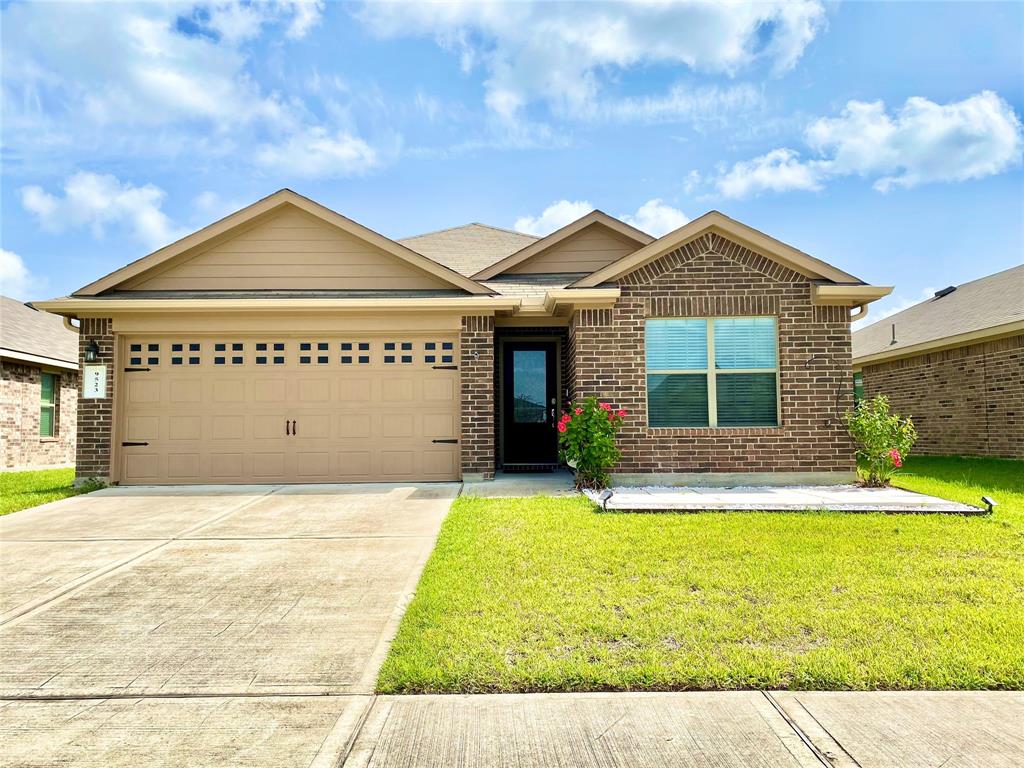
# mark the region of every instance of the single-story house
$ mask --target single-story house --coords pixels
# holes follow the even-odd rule
[[[489,479],[498,470],[542,469],[557,466],[556,422],[569,401],[594,394],[629,412],[619,440],[623,453],[616,480],[657,475],[662,482],[768,480],[849,481],[854,473],[853,450],[839,415],[852,404],[850,312],[890,293],[714,211],[657,239],[597,210],[541,239],[477,223],[394,241],[290,190],[282,190],[63,297],[37,304],[50,311],[81,319],[84,379],[79,411],[78,474],[124,484],[383,481]]]
[[[969,282],[937,291],[933,297],[853,333],[854,374],[857,391],[865,397],[886,394],[894,411],[912,416],[919,436],[914,449],[915,453],[1024,458],[1024,264]]]
[[[35,309],[9,297],[0,296],[0,470],[24,470],[72,466],[75,460],[78,379],[78,332],[67,326],[62,318]]]

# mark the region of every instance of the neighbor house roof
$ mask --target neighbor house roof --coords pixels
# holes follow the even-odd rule
[[[539,240],[536,236],[476,223],[465,225],[401,239],[397,242],[459,273],[468,277]]]
[[[855,363],[860,364],[913,355],[996,337],[1024,333],[1024,264],[1001,272],[956,286],[950,293],[946,288],[932,297],[853,333],[853,355]]]
[[[65,328],[62,317],[35,309],[12,298],[0,296],[0,357],[25,362],[77,370],[78,350],[78,334]]]

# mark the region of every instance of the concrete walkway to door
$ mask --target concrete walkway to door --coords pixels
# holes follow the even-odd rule
[[[0,744],[0,766],[284,766],[335,765],[369,706],[377,672],[459,484],[400,485],[113,488],[0,517]]]

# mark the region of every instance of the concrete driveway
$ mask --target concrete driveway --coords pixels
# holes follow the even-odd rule
[[[368,706],[378,668],[459,485],[426,485],[292,486],[109,489],[0,518],[0,652],[0,741],[5,744],[1,765],[208,765],[295,766],[334,765]]]

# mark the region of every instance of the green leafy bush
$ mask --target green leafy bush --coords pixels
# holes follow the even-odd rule
[[[596,397],[591,397],[580,403],[571,403],[569,409],[561,418],[558,425],[560,454],[563,460],[576,471],[576,488],[605,488],[610,480],[609,470],[618,462],[621,454],[615,443],[615,436],[627,415],[625,410],[617,410],[607,403],[599,401]]]
[[[879,395],[872,399],[861,401],[853,411],[848,411],[844,416],[847,427],[857,446],[857,455],[866,469],[866,484],[870,486],[886,486],[890,478],[902,465],[917,437],[911,417],[901,419],[899,414],[890,414],[889,399],[884,395]]]

